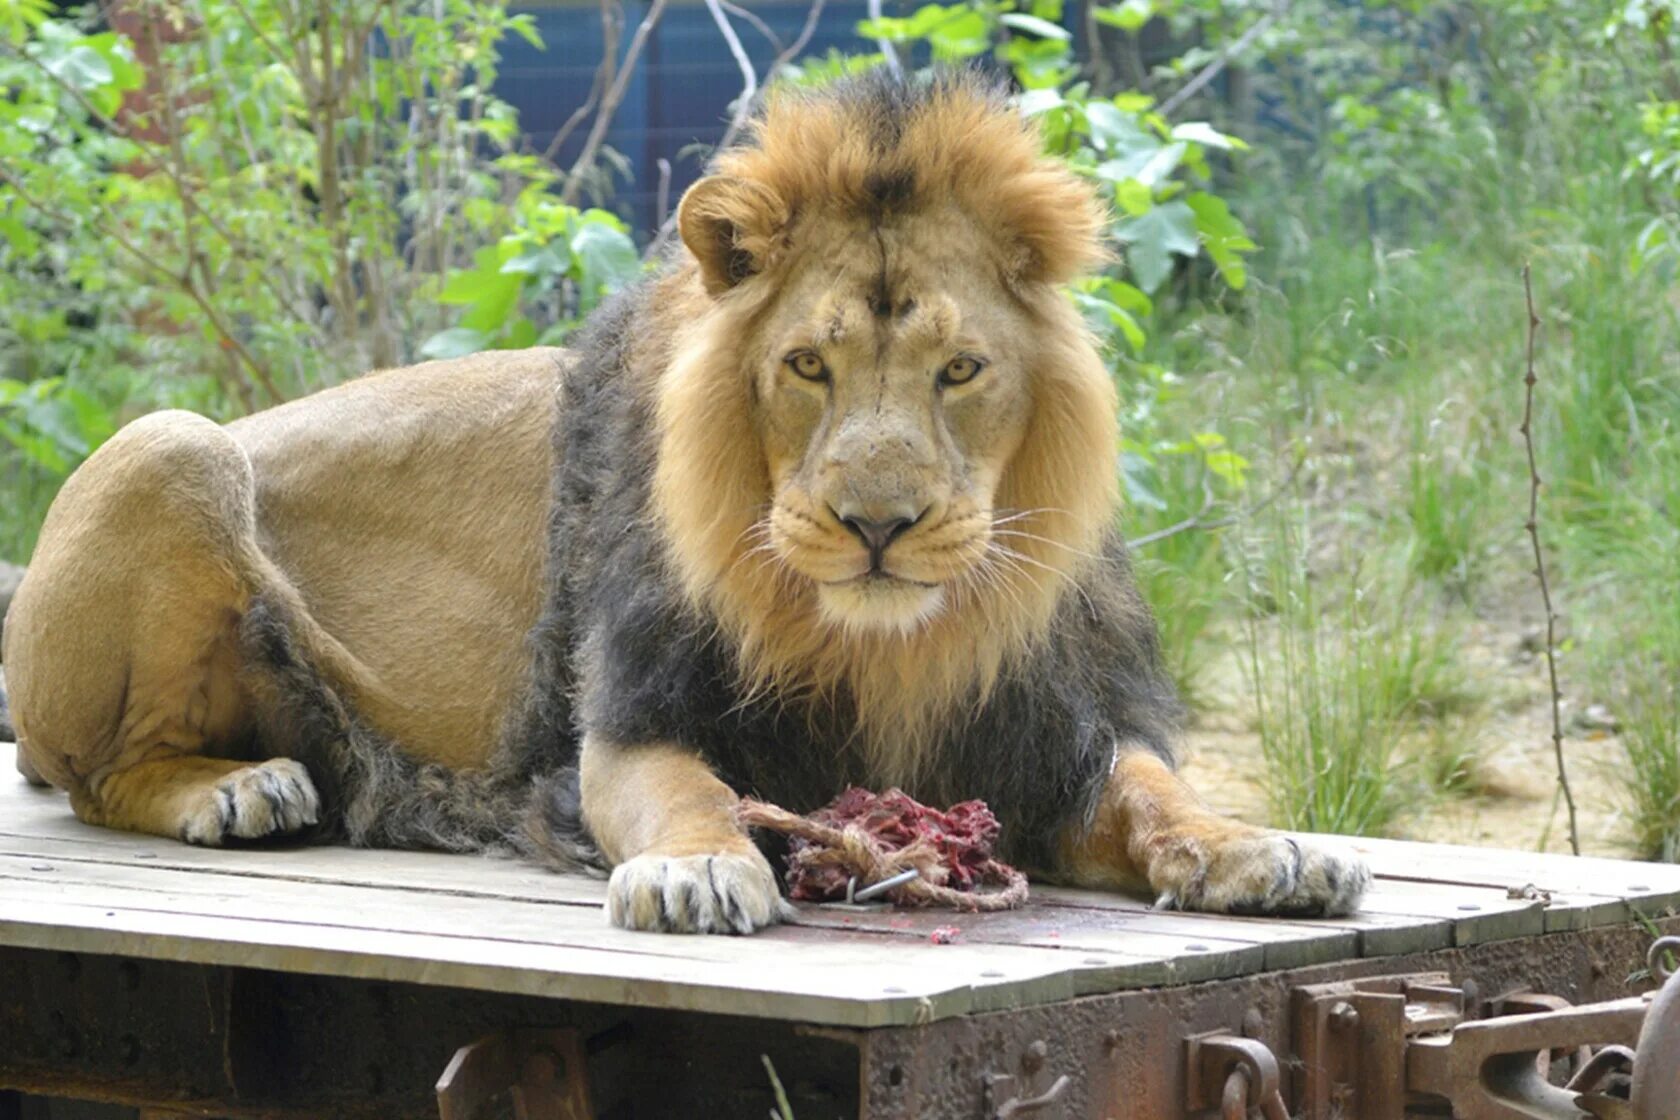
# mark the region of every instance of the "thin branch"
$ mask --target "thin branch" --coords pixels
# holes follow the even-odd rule
[[[1537,377],[1535,371],[1535,346],[1537,330],[1541,322],[1535,311],[1530,268],[1526,263],[1522,270],[1527,316],[1524,416],[1520,430],[1524,438],[1530,477],[1529,510],[1525,528],[1531,539],[1535,561],[1535,571],[1546,615],[1546,656],[1551,696],[1552,738],[1559,786],[1567,808],[1571,851],[1577,856],[1581,854],[1575,801],[1566,770],[1560,707],[1562,694],[1559,686],[1555,656],[1555,625],[1557,618],[1550,593],[1538,527],[1538,501],[1541,479],[1538,473],[1533,431],[1533,412]]]
[[[730,124],[725,134],[726,139],[731,138],[743,125],[755,102],[759,87],[758,77],[750,59],[721,6],[721,0],[705,0],[706,6],[720,30],[742,76],[743,90],[736,100],[736,107]]]
[[[568,174],[559,199],[567,205],[575,204],[585,174],[592,166],[618,108],[624,97],[636,63],[648,39],[664,13],[668,0],[652,0],[649,9],[633,36],[622,65],[603,99],[582,150]]]
[[[545,161],[553,162],[567,139],[595,108],[603,91],[611,85],[617,61],[617,50],[622,24],[622,11],[616,0],[600,0],[603,43],[602,58],[594,73],[589,92],[585,100],[556,131],[542,155]]]
[[[152,256],[134,244],[115,223],[107,219],[97,222],[96,228],[144,267],[188,295],[206,316],[222,341],[231,348],[250,373],[276,403],[283,399],[271,378],[266,366],[258,362],[220,313],[194,283],[190,272],[176,274],[155,261]],[[12,187],[22,199],[57,221],[73,227],[82,221],[48,204],[25,188],[17,177],[0,164],[0,181]],[[242,390],[247,407],[252,403]]]
[[[1297,460],[1287,477],[1263,498],[1226,516],[1206,520],[1206,514],[1213,508],[1214,500],[1211,488],[1204,484],[1204,499],[1201,507],[1194,515],[1169,526],[1126,541],[1128,548],[1138,548],[1188,531],[1209,531],[1226,527],[1243,521],[1273,504],[1281,494],[1293,488],[1306,462],[1304,455]]]
[[[1169,98],[1161,104],[1158,111],[1163,117],[1168,117],[1205,87],[1227,67],[1233,59],[1250,45],[1278,18],[1275,12],[1268,12],[1257,20],[1236,40],[1226,46],[1209,64]]]
[[[874,40],[883,57],[889,72],[896,78],[901,78],[903,73],[901,63],[894,44],[884,38]],[[880,21],[883,17],[882,0],[868,0],[868,14],[871,21]]]
[[[747,22],[767,41],[778,54],[784,51],[785,45],[764,20],[747,9],[725,0],[720,0],[722,8],[730,14]]]
[[[668,159],[661,157],[657,161],[658,177],[656,195],[656,212],[661,228],[669,216],[669,198],[672,175],[672,165]]]
[[[826,0],[813,0],[800,33],[767,67],[762,78],[755,83],[756,91],[751,98],[742,98],[746,111],[736,113],[714,151],[722,151],[733,142],[762,100],[777,72],[805,49],[813,37],[826,4]],[[643,254],[643,260],[653,260],[664,247],[675,228],[677,216],[674,210],[665,215],[656,234]]]

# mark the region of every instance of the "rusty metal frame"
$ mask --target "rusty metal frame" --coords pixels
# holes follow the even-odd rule
[[[458,1047],[497,1032],[554,1029],[574,1032],[588,1082],[592,1108],[613,1116],[766,1116],[774,1101],[759,1055],[771,1056],[800,1120],[1005,1117],[1009,1120],[1200,1120],[1257,1105],[1267,1079],[1260,1047],[1276,1056],[1281,1096],[1304,1114],[1309,1077],[1296,1043],[1314,1030],[1335,1053],[1323,1069],[1332,1106],[1342,1073],[1362,1092],[1340,1098],[1357,1116],[1386,1117],[1393,1068],[1363,1057],[1361,1040],[1390,1032],[1396,998],[1404,999],[1413,1039],[1448,1030],[1461,1009],[1472,1024],[1492,1010],[1538,1015],[1543,1004],[1629,1000],[1651,937],[1630,925],[1295,969],[1170,988],[1130,991],[871,1031],[390,984],[30,950],[0,951],[0,1088],[240,1120],[431,1120],[439,1114],[432,1084]],[[1613,1054],[1601,1061],[1608,1078],[1590,1094],[1606,1119],[1680,1120],[1662,1111],[1626,1112],[1626,1073]],[[1635,1075],[1659,1103],[1680,1103],[1679,1060],[1649,1062],[1642,1032]],[[1667,1003],[1666,990],[1644,1017],[1651,1038],[1680,1038],[1680,999]],[[1514,993],[1537,987],[1557,998],[1477,996],[1481,992]],[[1196,1073],[1201,1111],[1186,1103]],[[1662,918],[1659,928],[1680,934],[1680,918]],[[1297,991],[1318,988],[1318,1004]]]

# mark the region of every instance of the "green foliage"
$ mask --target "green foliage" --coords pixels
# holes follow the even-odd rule
[[[21,477],[29,494],[44,494],[124,420],[154,407],[185,406],[222,418],[285,399],[365,370],[439,353],[537,341],[536,321],[554,338],[636,268],[633,246],[616,219],[563,206],[547,191],[558,175],[548,163],[513,149],[519,130],[511,108],[493,95],[499,41],[511,33],[536,41],[531,19],[476,0],[425,4],[356,0],[308,11],[270,0],[208,0],[195,6],[190,30],[156,14],[132,22],[156,62],[148,75],[123,30],[96,30],[91,15],[60,17],[56,5],[13,0],[0,8],[0,301],[10,312],[0,327],[0,434],[15,451],[0,471]],[[25,554],[28,537],[0,542],[0,553]],[[489,262],[501,284],[471,278]],[[473,321],[452,325],[458,307]]]
[[[1315,549],[1310,523],[1297,512],[1280,512],[1252,546],[1246,569],[1249,602],[1245,667],[1254,698],[1255,725],[1268,769],[1273,819],[1283,827],[1358,835],[1381,835],[1403,811],[1416,783],[1401,767],[1404,738],[1420,718],[1436,716],[1463,701],[1452,666],[1451,636],[1446,630],[1415,625],[1413,593],[1392,563],[1366,563],[1349,552],[1337,553],[1329,570],[1348,573],[1344,581],[1314,576]]]

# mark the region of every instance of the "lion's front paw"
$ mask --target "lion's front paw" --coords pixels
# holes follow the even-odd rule
[[[203,794],[181,824],[180,837],[188,843],[218,847],[230,838],[252,839],[296,832],[319,821],[320,799],[304,765],[292,759],[273,759],[231,772]]]
[[[1282,834],[1256,831],[1237,835],[1208,846],[1187,876],[1162,890],[1158,907],[1243,915],[1311,917],[1345,915],[1356,909],[1371,877],[1367,866],[1352,852],[1303,843]]]
[[[749,853],[679,856],[641,855],[614,867],[609,883],[607,908],[610,921],[621,928],[650,931],[697,933],[749,933],[781,921],[790,909],[779,893],[775,875],[766,859],[754,849]]]

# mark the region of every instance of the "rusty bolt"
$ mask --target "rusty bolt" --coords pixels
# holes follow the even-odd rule
[[[1335,1030],[1350,1031],[1356,1028],[1360,1019],[1359,1012],[1351,1003],[1344,1001],[1338,1001],[1331,1009],[1329,1013],[1329,1023]]]
[[[1104,1040],[1105,1048],[1112,1051],[1120,1047],[1122,1040],[1122,1035],[1120,1031],[1116,1029],[1111,1029],[1105,1033]]]
[[[1262,1037],[1265,1025],[1264,1018],[1258,1008],[1250,1007],[1245,1011],[1242,1022],[1242,1032],[1245,1037],[1252,1039],[1258,1039]]]
[[[1034,1040],[1026,1049],[1022,1057],[1022,1065],[1024,1070],[1030,1074],[1035,1073],[1042,1069],[1046,1061],[1048,1051],[1047,1044],[1042,1040]]]

